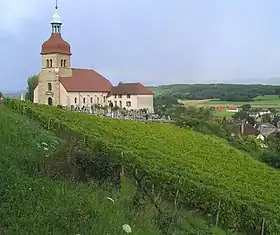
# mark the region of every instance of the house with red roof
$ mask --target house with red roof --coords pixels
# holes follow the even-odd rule
[[[60,105],[70,107],[90,107],[93,105],[98,104],[104,106],[111,105],[132,110],[146,109],[152,114],[154,110],[153,105],[153,92],[149,89],[140,83],[120,83],[114,87],[108,78],[106,78],[94,70],[77,68],[71,68],[71,49],[70,44],[63,39],[61,33],[61,29],[62,23],[56,6],[54,15],[51,22],[52,32],[49,39],[42,44],[41,52],[42,64],[42,69],[38,76],[38,83],[34,91],[34,102],[36,103],[50,105]]]

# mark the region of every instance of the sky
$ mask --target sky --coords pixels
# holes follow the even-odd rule
[[[62,37],[70,43],[72,52],[72,67],[94,69],[109,79],[115,84],[120,81],[127,82],[133,82],[138,81],[146,85],[153,85],[179,83],[246,83],[277,84],[280,78],[280,1],[276,0],[171,0],[82,0],[78,1],[58,0],[60,15],[63,23],[62,28]],[[28,77],[39,72],[41,68],[40,52],[42,43],[49,38],[51,30],[50,22],[54,12],[55,0],[12,0],[6,1],[0,0],[0,61],[1,65],[0,90],[7,91],[21,90],[26,88],[26,81]]]

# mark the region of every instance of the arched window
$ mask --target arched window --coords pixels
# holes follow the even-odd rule
[[[63,67],[63,60],[61,58],[61,67]]]
[[[52,98],[50,96],[48,99],[48,105],[52,105]]]
[[[50,59],[50,67],[52,67],[52,59]]]
[[[50,83],[48,83],[48,91],[51,91],[52,89],[52,84]]]
[[[92,104],[93,102],[93,98],[91,96],[90,101]]]
[[[47,59],[46,63],[47,61],[47,67],[49,67],[49,60]]]
[[[86,101],[86,98],[83,98],[83,102],[85,105]]]
[[[74,99],[75,104],[77,104],[77,98]]]
[[[103,100],[104,104],[106,101],[106,97],[104,95]]]
[[[64,60],[64,67],[66,67],[66,60]]]
[[[122,101],[119,101],[119,107],[122,107]]]
[[[97,104],[99,104],[99,97],[97,97]]]

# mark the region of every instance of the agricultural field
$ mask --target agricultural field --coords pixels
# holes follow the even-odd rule
[[[264,96],[259,96],[255,98],[254,99],[253,101],[245,102],[232,102],[228,101],[210,100],[198,100],[196,105],[199,106],[240,106],[245,104],[249,104],[253,107],[268,108],[280,108],[280,99],[278,96],[274,95],[266,95]],[[194,101],[184,101],[184,104],[188,105],[188,103],[194,103]]]
[[[126,234],[122,227],[125,223],[131,227],[132,234],[141,235],[156,235],[163,234],[164,228],[176,234],[201,234],[224,235],[234,233],[226,233],[216,227],[211,227],[211,223],[200,216],[185,210],[176,210],[182,219],[179,227],[167,223],[167,212],[162,218],[160,226],[155,223],[157,217],[156,210],[148,200],[139,208],[132,208],[132,199],[136,191],[135,182],[123,176],[120,192],[109,184],[98,184],[94,181],[83,183],[68,179],[46,175],[38,171],[38,165],[48,162],[57,163],[59,155],[66,145],[65,140],[60,139],[50,132],[43,129],[38,122],[27,117],[15,113],[4,105],[0,105],[0,152],[1,160],[0,169],[1,187],[0,191],[1,199],[0,209],[1,213],[0,228],[0,234],[26,234],[30,235],[45,234],[91,234],[95,235],[110,234]],[[174,211],[173,203],[169,204],[162,199],[161,203],[170,210]]]
[[[260,234],[261,229],[265,229],[268,234],[280,234],[280,224],[278,219],[280,215],[280,189],[274,186],[280,179],[280,172],[265,165],[230,146],[221,139],[178,128],[172,125],[165,125],[154,123],[141,123],[133,121],[116,120],[63,110],[52,107],[36,105],[16,100],[7,99],[5,102],[7,106],[22,114],[28,115],[39,122],[45,128],[54,132],[61,130],[74,132],[82,136],[85,147],[89,149],[103,159],[120,162],[126,175],[131,175],[133,170],[137,169],[138,174],[145,177],[144,185],[148,188],[152,188],[153,192],[161,194],[163,198],[173,201],[178,206],[183,206],[207,215],[211,219],[224,227],[242,231],[248,234]]]

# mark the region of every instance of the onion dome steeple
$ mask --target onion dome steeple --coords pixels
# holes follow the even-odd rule
[[[45,54],[58,53],[62,54],[71,55],[71,51],[70,46],[67,42],[62,39],[61,34],[61,28],[62,24],[59,13],[58,12],[57,0],[56,1],[55,12],[54,12],[51,23],[52,28],[52,32],[51,36],[47,41],[43,43],[42,48],[41,55]]]

